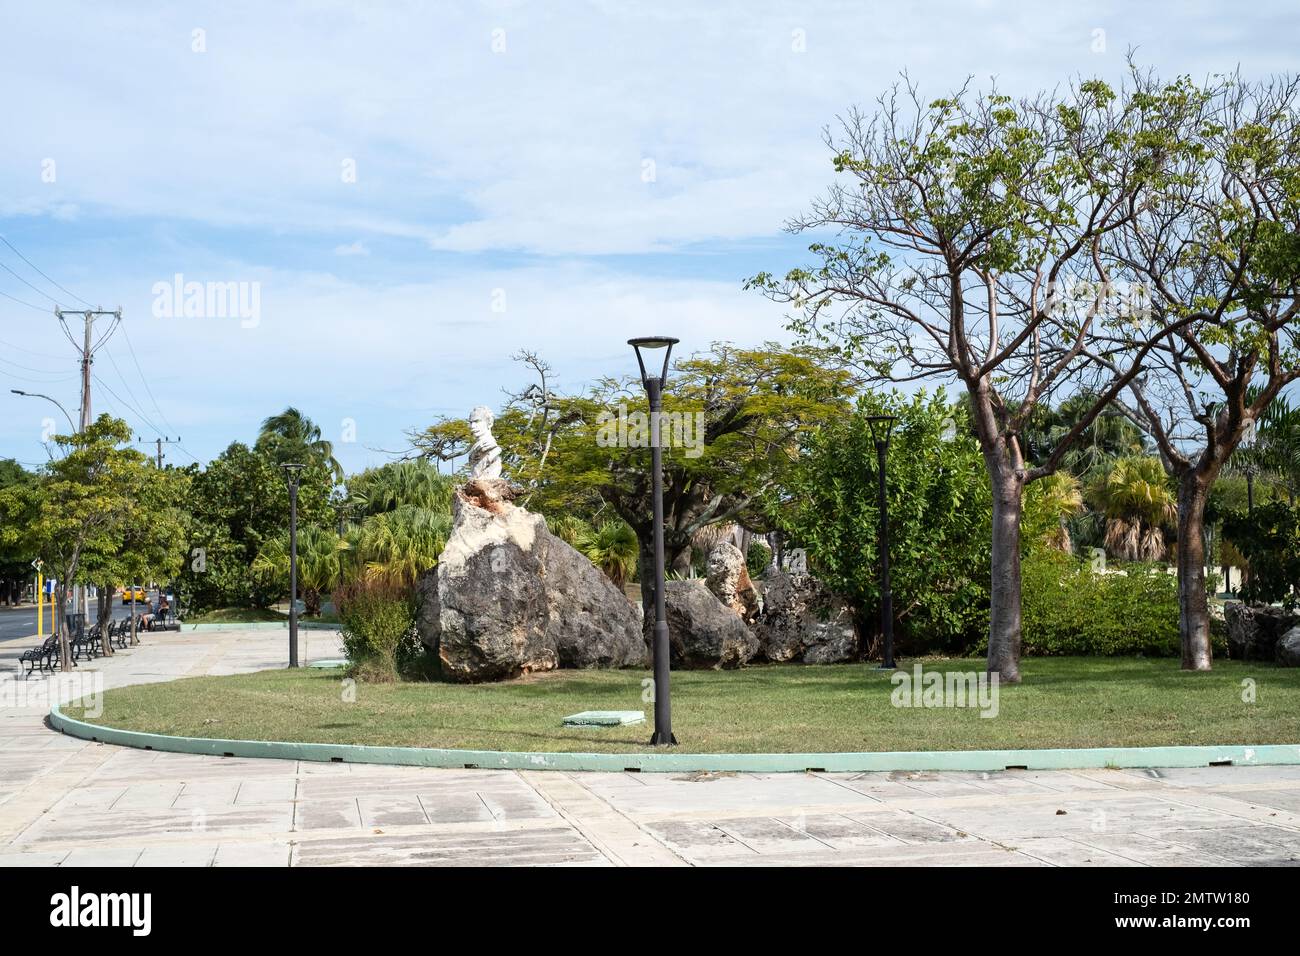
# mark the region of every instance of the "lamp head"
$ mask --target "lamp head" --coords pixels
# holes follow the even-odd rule
[[[650,379],[657,378],[661,385],[666,379],[672,346],[681,341],[677,338],[665,336],[647,336],[629,339],[627,343],[635,349],[643,383],[648,387]],[[653,363],[659,350],[663,350],[663,357],[662,368],[658,376],[653,376],[647,373],[645,358],[647,352]]]
[[[306,466],[301,463],[282,463],[280,466],[284,472],[287,483],[292,487],[296,487],[298,483],[301,473]]]
[[[867,418],[869,426],[873,439],[877,445],[888,445],[891,437],[893,427],[898,420],[896,416],[888,415],[874,415]]]

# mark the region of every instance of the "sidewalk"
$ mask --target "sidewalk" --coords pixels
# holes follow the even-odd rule
[[[678,774],[460,770],[205,757],[124,749],[64,737],[45,728],[42,708],[0,706],[0,865],[560,865],[859,864],[882,865],[1300,865],[1300,767],[1228,767],[1159,771],[825,774]],[[149,633],[143,646],[81,666],[102,673],[105,687],[284,666],[284,631]],[[302,661],[339,656],[336,632],[300,632]],[[0,647],[0,673],[11,673],[24,641]]]

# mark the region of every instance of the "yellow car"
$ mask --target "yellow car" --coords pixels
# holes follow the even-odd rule
[[[135,602],[140,604],[147,603],[147,593],[145,588],[138,585],[132,586],[124,586],[122,590],[122,604],[127,605],[132,602],[133,594]]]

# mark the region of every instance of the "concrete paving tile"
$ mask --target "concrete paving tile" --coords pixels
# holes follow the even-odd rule
[[[414,866],[462,865],[485,866],[555,865],[568,863],[599,864],[607,862],[593,847],[570,827],[516,830],[495,833],[457,834],[432,833],[374,836],[341,839],[305,840],[295,848],[295,865]]]
[[[1049,838],[1007,841],[1004,845],[1008,848],[1054,866],[1083,867],[1087,866],[1126,867],[1139,867],[1143,864],[1131,858],[1105,850],[1101,847],[1065,838]]]
[[[211,865],[217,849],[216,845],[181,845],[164,847],[149,847],[144,850],[135,865],[139,867],[206,867]]]
[[[130,867],[135,865],[143,852],[141,847],[81,847],[72,850],[61,865],[69,867]]]
[[[239,843],[225,843],[218,846],[212,865],[216,867],[228,866],[269,867],[287,867],[290,862],[290,844],[283,842]]]
[[[0,853],[0,868],[7,867],[50,867],[60,865],[67,855],[68,851],[36,851],[34,852],[20,852]]]
[[[367,795],[358,796],[357,803],[362,825],[366,827],[381,827],[424,824],[430,822],[418,797],[394,794],[384,795]]]
[[[332,829],[362,827],[363,825],[356,798],[337,798],[321,800],[300,800],[297,805],[293,830]]]
[[[244,779],[240,781],[237,795],[234,802],[239,806],[267,803],[276,803],[294,800],[297,792],[297,780],[292,776],[279,775],[273,777],[269,776],[258,779]]]

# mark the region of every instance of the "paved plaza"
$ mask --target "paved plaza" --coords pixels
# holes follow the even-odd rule
[[[114,747],[66,737],[45,726],[45,708],[8,701],[0,711],[0,865],[224,866],[423,865],[1066,865],[1295,865],[1300,862],[1300,767],[1219,767],[1164,771],[1107,770],[982,773],[736,774],[579,773],[441,769],[181,755]],[[281,665],[287,637],[283,629],[147,634],[143,646],[80,667],[101,672],[106,686],[256,670]],[[303,631],[301,657],[307,662],[341,653],[336,632]],[[16,673],[16,656],[30,641],[0,644],[0,673]]]

